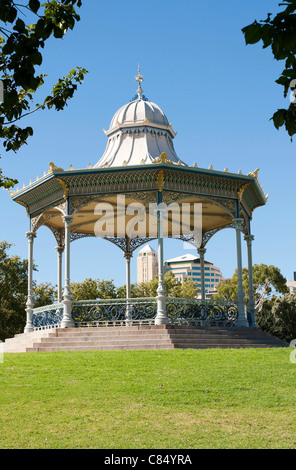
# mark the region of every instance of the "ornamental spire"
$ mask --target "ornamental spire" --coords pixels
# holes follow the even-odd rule
[[[138,66],[138,74],[135,78],[135,79],[138,83],[138,87],[137,92],[138,96],[138,100],[142,100],[142,97],[143,91],[141,87],[141,84],[143,80],[143,75],[141,75],[140,70],[140,66]]]

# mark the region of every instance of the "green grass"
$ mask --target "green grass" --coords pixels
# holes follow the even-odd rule
[[[0,366],[0,449],[46,448],[57,449],[93,448],[108,449],[167,449],[296,448],[296,365],[290,362],[290,348],[230,350],[229,349],[154,351],[123,351],[4,354],[4,361]]]

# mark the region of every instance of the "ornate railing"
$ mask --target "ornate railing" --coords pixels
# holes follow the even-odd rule
[[[167,298],[166,305],[166,311],[171,323],[175,323],[196,324],[202,326],[234,326],[238,317],[238,312],[237,305],[234,301],[211,300],[201,300],[182,298]]]
[[[76,326],[120,325],[146,323],[154,324],[154,320],[157,314],[157,298],[132,298],[130,299],[111,299],[80,301],[74,301],[72,308],[72,316]],[[234,326],[238,316],[237,304],[233,301],[203,300],[180,298],[167,298],[166,303],[166,309],[167,315],[171,324],[193,324],[203,326]],[[49,306],[37,308],[33,310],[33,329],[50,328],[56,327],[61,324],[63,313],[63,303],[57,303]]]
[[[152,323],[157,313],[157,298],[132,298],[130,299],[109,299],[90,301],[77,301],[73,302],[72,315],[75,324],[86,324],[89,326],[92,324],[108,323],[119,324],[126,324],[127,321],[132,322],[148,322]]]
[[[157,313],[157,298],[132,298],[130,299],[113,299],[89,301],[77,301],[73,303],[72,314],[75,323],[79,325],[87,324],[89,326],[102,323],[125,324],[127,321],[133,323],[153,323]],[[238,312],[236,303],[232,301],[223,301],[201,300],[181,298],[167,298],[166,303],[166,310],[170,323],[196,324],[203,326],[207,325],[224,326],[234,326],[238,316]]]
[[[32,318],[33,328],[36,329],[51,328],[58,327],[62,321],[63,313],[63,307],[64,307],[62,303],[58,303],[47,306],[45,306],[33,309],[33,314]]]

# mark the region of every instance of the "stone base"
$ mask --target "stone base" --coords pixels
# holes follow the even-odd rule
[[[227,328],[223,327],[199,327],[168,325],[144,325],[141,326],[97,327],[83,328],[61,328],[37,331],[30,333],[23,333],[5,341],[3,349],[4,353],[14,352],[63,351],[114,350],[128,350],[135,349],[139,350],[152,349],[174,349],[179,348],[184,349],[188,348],[195,349],[218,348],[241,348],[288,347],[289,344],[275,337],[256,328],[234,327]]]

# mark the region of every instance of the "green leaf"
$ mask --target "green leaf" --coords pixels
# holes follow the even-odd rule
[[[258,42],[262,39],[262,33],[261,29],[262,29],[261,25],[255,21],[254,23],[242,29],[243,34],[244,33],[246,44],[254,44]]]
[[[13,28],[16,31],[20,33],[25,33],[26,31],[26,26],[24,22],[19,18],[18,18]]]
[[[266,24],[262,26],[261,30],[261,34],[263,42],[263,48],[266,48],[270,46],[272,42],[272,28],[270,27],[271,26]]]
[[[11,5],[2,5],[1,3],[0,8],[0,20],[4,22],[5,23],[7,22],[12,23],[14,22],[17,15],[17,9]]]
[[[29,0],[29,7],[34,13],[38,13],[37,12],[40,7],[40,2],[37,0]]]
[[[40,52],[38,51],[36,51],[30,56],[32,64],[37,65],[41,65],[42,61],[42,56]]]
[[[286,118],[287,114],[287,110],[283,109],[279,109],[273,116],[272,119],[274,123],[274,126],[279,130],[280,127],[284,125]]]

